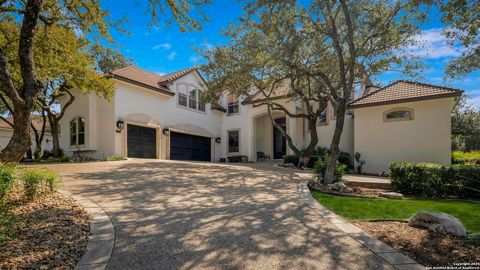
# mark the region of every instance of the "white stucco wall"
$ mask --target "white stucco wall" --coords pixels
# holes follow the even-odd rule
[[[74,101],[66,111],[60,122],[60,128],[61,132],[60,145],[66,155],[72,156],[75,151],[81,151],[81,156],[88,156],[97,159],[104,159],[114,154],[114,141],[111,139],[114,138],[115,122],[114,118],[112,101],[108,101],[92,93],[84,94],[77,91],[73,91],[75,97]],[[76,117],[83,117],[85,120],[86,137],[85,135],[85,145],[79,147],[70,145],[70,121]],[[62,106],[66,100],[61,100]]]
[[[0,150],[4,149],[8,144],[10,140],[13,133],[13,130],[8,128],[0,128]],[[41,147],[42,151],[45,150],[51,150],[53,146],[52,141],[52,137],[50,133],[45,133],[43,139]],[[32,130],[32,132],[31,136],[32,136],[31,142],[32,140],[32,144],[31,146],[32,152],[35,151],[36,146],[35,139],[34,135]]]
[[[209,135],[212,139],[212,161],[218,160],[221,155],[221,145],[216,143],[214,138],[221,135],[222,120],[223,114],[211,110],[210,104],[206,104],[206,112],[195,111],[178,105],[178,95],[170,96],[124,82],[116,81],[116,92],[114,100],[115,108],[115,120],[121,120],[128,119],[130,114],[143,114],[151,117],[156,122],[159,129],[170,128],[190,134],[204,136]],[[180,78],[173,83],[170,88],[175,91],[180,84],[189,84],[199,89],[203,89],[200,78],[193,72]],[[160,132],[161,142],[160,150],[161,154],[160,158],[168,158],[168,144],[169,140],[168,136]],[[122,139],[123,133],[127,131],[125,127],[121,133],[116,133],[115,145],[116,153],[123,153],[121,149],[125,147],[125,139]]]
[[[449,164],[451,159],[451,112],[455,102],[453,97],[433,100],[360,108],[354,110],[355,116],[354,122],[355,136],[355,152],[361,153],[362,157],[366,162],[363,168],[366,173],[376,173],[389,172],[389,163],[395,161],[429,162],[445,164]],[[409,121],[384,122],[383,112],[396,108],[409,108],[414,109],[414,119]]]

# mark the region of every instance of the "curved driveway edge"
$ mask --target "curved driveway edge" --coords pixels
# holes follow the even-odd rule
[[[410,270],[425,269],[425,267],[397,251],[388,245],[374,237],[364,232],[358,227],[352,224],[346,220],[329,210],[314,199],[306,183],[300,183],[298,189],[299,187],[300,202],[306,204],[315,212],[327,220],[339,229],[373,252],[373,253],[389,263],[397,269],[401,270],[412,269]]]
[[[59,193],[69,196],[76,200],[86,211],[92,218],[90,225],[90,232],[85,253],[75,268],[77,270],[90,269],[103,270],[107,266],[113,251],[115,240],[115,232],[113,224],[109,216],[106,214],[102,208],[92,201],[82,196],[73,194],[64,190],[59,190]]]

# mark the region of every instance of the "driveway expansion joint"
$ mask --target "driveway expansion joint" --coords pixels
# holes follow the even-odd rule
[[[364,246],[376,255],[391,264],[395,269],[402,270],[410,270],[425,269],[425,267],[408,257],[398,252],[387,244],[368,234],[363,231],[358,227],[337,215],[322,205],[316,200],[312,196],[306,182],[299,184],[298,188],[300,195],[300,202],[309,206],[312,210],[342,231]]]
[[[70,197],[74,199],[82,206],[92,219],[90,225],[90,233],[88,238],[88,242],[85,253],[75,267],[75,270],[91,269],[100,270],[104,270],[108,263],[112,254],[115,242],[115,232],[113,224],[110,218],[101,207],[89,199],[79,195],[74,195],[68,191],[63,190],[59,190],[59,193]]]

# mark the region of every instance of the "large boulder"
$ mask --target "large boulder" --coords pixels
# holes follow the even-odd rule
[[[459,220],[453,216],[440,212],[431,212],[421,211],[417,213],[410,219],[408,224],[411,226],[416,226],[426,228],[431,231],[444,234],[448,234],[458,236],[467,236],[467,231],[463,224]]]

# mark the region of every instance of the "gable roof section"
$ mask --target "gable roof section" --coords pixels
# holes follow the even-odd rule
[[[386,86],[368,94],[353,101],[348,106],[350,109],[383,105],[400,103],[423,100],[435,99],[440,98],[460,96],[463,92],[462,90],[446,87],[404,80],[400,80]]]
[[[188,68],[168,74],[162,76],[162,75],[141,69],[132,65],[113,71],[110,76],[116,79],[130,83],[156,91],[167,95],[174,96],[175,94],[168,86],[169,83],[195,70],[195,68],[193,67]]]

